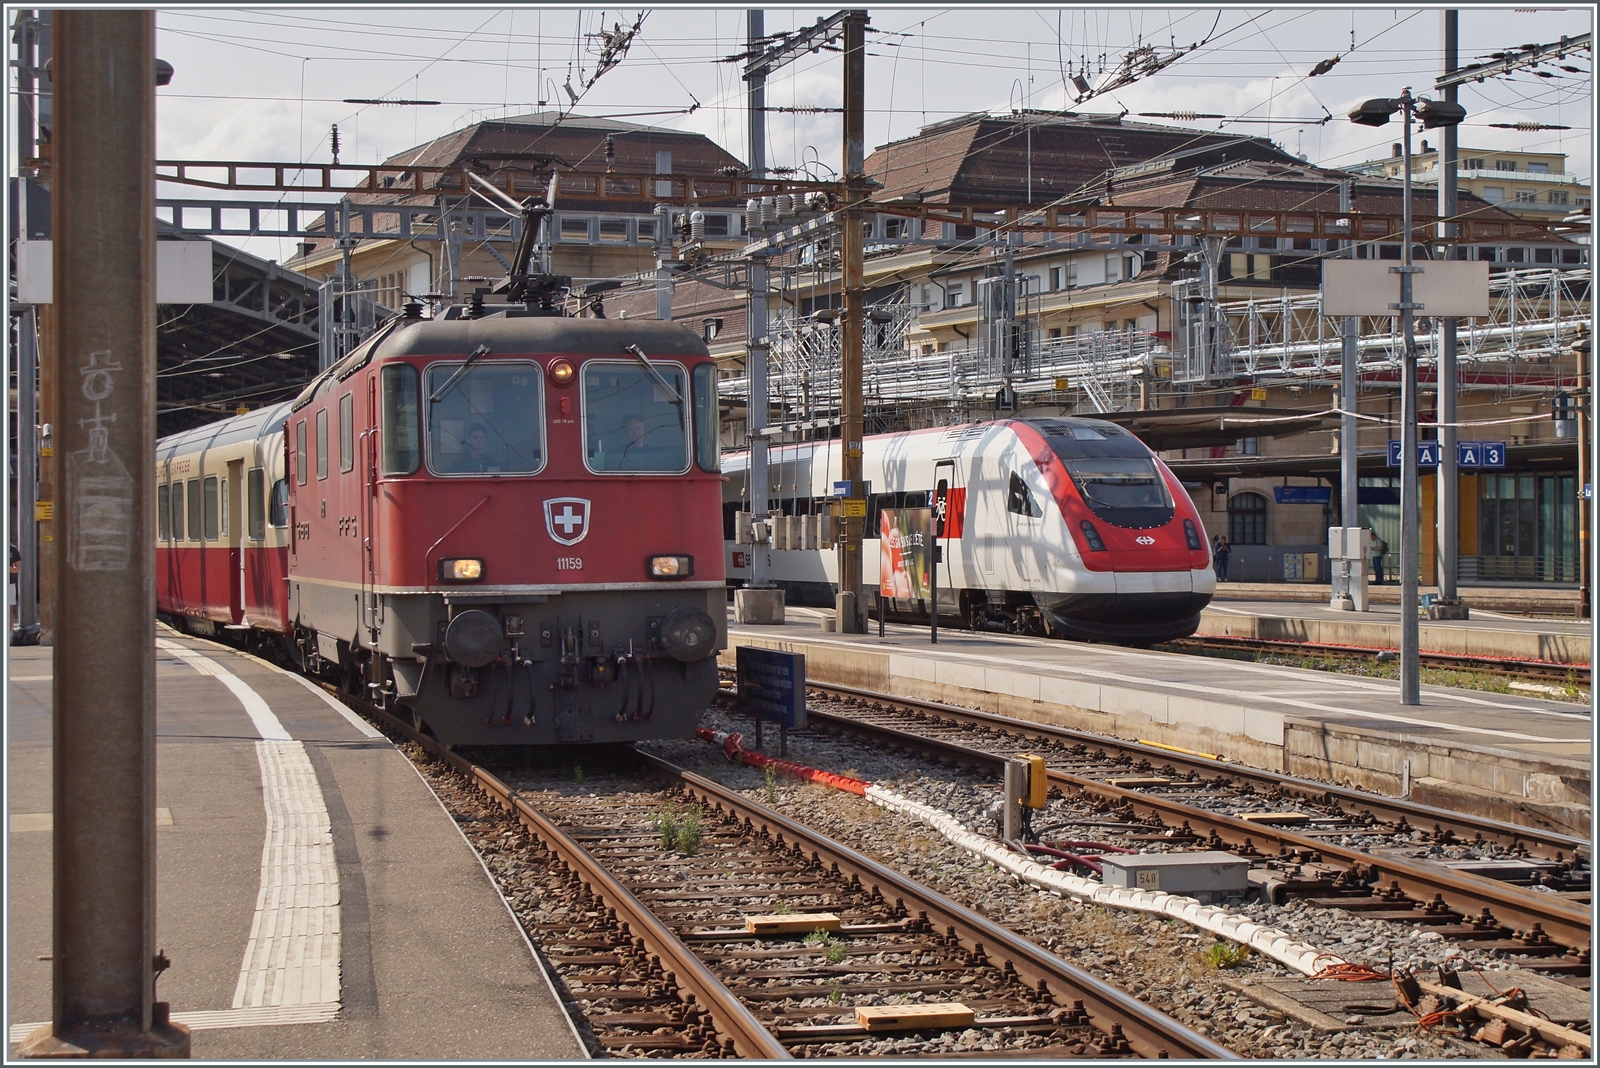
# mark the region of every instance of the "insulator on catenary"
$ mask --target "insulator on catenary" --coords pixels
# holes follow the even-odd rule
[[[744,224],[747,232],[751,232],[758,228],[762,221],[761,216],[761,202],[755,198],[751,198],[746,202]]]
[[[772,225],[779,216],[779,207],[773,196],[765,196],[760,199],[760,217],[763,225]]]
[[[695,241],[703,240],[705,236],[705,216],[703,212],[698,210],[690,213],[690,240]]]
[[[794,198],[787,194],[780,194],[775,199],[775,205],[776,217],[781,220],[789,217],[794,214]]]

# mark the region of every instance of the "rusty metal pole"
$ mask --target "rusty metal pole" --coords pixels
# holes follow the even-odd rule
[[[844,311],[841,328],[842,395],[841,400],[842,478],[850,483],[852,499],[863,497],[862,441],[864,432],[863,367],[864,316],[862,204],[867,189],[864,180],[864,69],[867,11],[851,11],[844,22],[844,156],[845,204],[842,213],[842,254]],[[837,631],[844,633],[861,633],[864,628],[861,610],[863,564],[861,552],[866,519],[859,517],[844,517],[839,550],[840,589],[837,607]]]
[[[168,1022],[166,1007],[155,1002],[155,979],[166,962],[155,952],[154,396],[155,392],[154,13],[129,10],[55,11],[54,300],[58,309],[56,444],[62,488],[56,514],[59,630],[53,663],[53,1022],[29,1035],[17,1052],[28,1057],[183,1057],[190,1052],[188,1029]]]

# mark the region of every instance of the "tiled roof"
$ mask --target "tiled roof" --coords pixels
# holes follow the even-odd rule
[[[1015,116],[973,115],[928,127],[921,134],[877,149],[866,162],[866,172],[884,185],[873,198],[886,199],[917,193],[928,203],[1042,203],[1077,194],[1101,192],[1106,172],[1197,149],[1214,151],[1218,159],[1294,160],[1267,140],[1123,121],[1119,117],[1029,113]]]

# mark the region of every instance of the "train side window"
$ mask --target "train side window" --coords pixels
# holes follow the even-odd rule
[[[171,483],[171,514],[172,532],[171,537],[173,541],[185,541],[185,522],[184,485],[181,480]]]
[[[382,474],[386,476],[402,476],[414,473],[420,464],[420,438],[418,419],[420,411],[417,369],[407,364],[391,364],[382,368],[383,413],[382,436]]]
[[[319,480],[325,480],[328,474],[328,413],[326,408],[318,411],[316,415],[316,462],[317,476]]]
[[[1042,517],[1042,510],[1019,475],[1014,472],[1010,475],[1007,509],[1013,513],[1030,517]]]
[[[207,541],[219,540],[219,505],[218,480],[217,476],[206,476],[203,481],[203,538]]]
[[[590,471],[684,473],[690,467],[685,370],[679,365],[655,359],[648,370],[636,362],[591,361],[584,366],[584,403],[585,459]]]
[[[720,426],[715,364],[704,364],[694,369],[693,378],[695,417],[695,436],[697,460],[702,470],[717,473],[720,469]]]
[[[201,539],[202,523],[202,504],[199,479],[190,479],[187,484],[187,516],[188,540],[197,541]]]
[[[227,537],[229,520],[228,507],[228,484],[226,478],[221,478],[219,485],[220,533],[223,538]]]
[[[271,499],[269,505],[268,520],[270,525],[275,528],[285,528],[288,524],[288,507],[289,491],[287,479],[278,479],[273,483]]]
[[[349,472],[353,470],[354,462],[354,433],[353,394],[344,394],[339,401],[339,445],[340,461],[339,468],[341,472]]]
[[[298,485],[305,485],[307,481],[306,451],[307,447],[307,425],[305,419],[300,419],[296,427],[295,450],[295,465],[296,481]]]
[[[170,486],[164,483],[157,486],[157,503],[158,541],[165,542],[170,540]]]
[[[265,485],[265,473],[263,468],[251,468],[247,473],[247,485],[246,489],[248,526],[247,531],[248,537],[253,540],[263,540],[265,535],[266,516],[264,495]]]

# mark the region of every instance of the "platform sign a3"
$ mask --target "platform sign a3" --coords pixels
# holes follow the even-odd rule
[[[805,682],[805,655],[739,645],[736,649],[736,674],[739,705],[760,718],[790,729],[804,729],[806,725]]]
[[[1504,442],[1470,441],[1458,441],[1458,468],[1503,468],[1506,464],[1506,447]]]

